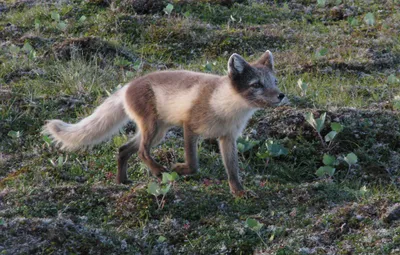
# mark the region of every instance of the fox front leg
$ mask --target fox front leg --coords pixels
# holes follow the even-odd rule
[[[238,174],[239,167],[238,164],[238,160],[236,143],[236,139],[231,136],[225,136],[219,138],[220,149],[224,165],[228,176],[228,180],[230,188],[231,193],[236,196],[244,196],[245,192],[241,183],[240,182]]]
[[[174,171],[181,175],[188,175],[195,174],[198,170],[197,147],[198,135],[193,132],[187,124],[184,124],[183,128],[184,130],[184,136],[185,158],[185,163],[179,163],[175,164],[172,168],[172,171]]]

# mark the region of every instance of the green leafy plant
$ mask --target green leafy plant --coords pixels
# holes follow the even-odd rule
[[[153,182],[149,183],[147,190],[148,193],[154,196],[155,196],[158,209],[163,208],[163,207],[165,203],[165,197],[166,195],[169,191],[172,186],[173,183],[178,179],[178,175],[175,171],[171,173],[164,173],[162,174],[162,178],[161,185],[157,184],[159,183]],[[161,194],[163,198],[159,199],[159,197]]]
[[[239,137],[237,140],[237,147],[238,151],[242,154],[250,150],[255,146],[259,144],[259,141],[248,138],[250,137],[242,138],[244,137]]]
[[[369,26],[374,26],[375,24],[375,18],[373,13],[370,12],[368,13],[364,16],[364,22]]]
[[[33,47],[28,43],[30,42],[25,42],[24,47],[23,45],[22,50],[26,53],[28,57],[28,61],[31,60],[35,60],[36,58],[36,52]]]
[[[21,49],[17,46],[13,44],[12,43],[9,47],[9,51],[13,57],[16,57],[19,53]]]
[[[323,47],[321,48],[319,48],[316,52],[315,54],[317,58],[319,58],[327,55],[328,53],[328,49]]]
[[[400,79],[398,79],[394,74],[390,74],[392,75],[389,75],[387,79],[387,83],[392,85],[400,83]]]
[[[326,3],[326,0],[317,0],[317,5],[320,7],[325,7]]]
[[[166,237],[161,235],[160,237],[159,235],[159,239],[158,237],[157,242],[161,243],[165,241],[166,241],[167,238]]]
[[[22,132],[20,131],[16,131],[10,130],[12,131],[9,131],[7,135],[13,139],[20,139],[22,136]]]
[[[163,9],[165,13],[169,16],[170,16],[174,8],[174,7],[173,5],[169,3],[164,9]]]
[[[118,56],[116,57],[115,57],[114,61],[114,65],[115,65],[121,68],[121,69],[128,66],[132,64],[133,63],[128,60],[122,57]]]
[[[276,142],[271,139],[268,139],[265,144],[266,151],[259,151],[257,154],[258,157],[263,159],[267,158],[276,157],[283,155],[287,155],[288,153],[288,149],[287,149],[283,146],[280,144]]]
[[[359,22],[357,18],[355,17],[349,17],[348,20],[348,22],[351,27],[355,27],[359,25]]]
[[[300,90],[300,93],[302,97],[306,96],[308,87],[309,85],[303,81],[302,81],[301,77],[297,82],[297,84]]]
[[[319,177],[324,177],[322,176],[328,175],[331,179],[335,173],[336,169],[335,166],[339,165],[339,160],[333,156],[328,154],[324,154],[323,159],[324,166],[322,166],[316,171],[316,175]],[[343,159],[348,165],[348,171],[345,178],[346,179],[350,171],[352,166],[356,164],[358,162],[358,158],[354,153],[350,153],[343,157]]]
[[[266,244],[261,236],[261,228],[265,225],[256,220],[251,218],[247,218],[246,223],[245,221],[246,226],[256,233],[264,245],[267,246],[267,244]]]
[[[335,157],[328,154],[324,154],[323,158],[323,162],[325,166],[322,166],[316,171],[316,175],[320,177],[327,175],[332,178],[336,170],[334,166],[338,165],[338,161]]]
[[[84,23],[82,22],[86,21],[87,17],[84,15],[82,15],[79,19],[78,21],[81,23]]]
[[[191,14],[190,11],[185,11],[187,12],[183,13],[183,16],[188,19],[189,18]]]
[[[396,110],[400,110],[400,95],[396,95],[398,96],[395,96],[392,102],[393,106],[393,109]]]
[[[340,123],[334,122],[331,123],[331,127],[332,131],[331,131],[323,138],[321,134],[321,131],[325,125],[326,113],[322,113],[318,119],[315,119],[313,114],[311,113],[306,113],[305,118],[308,123],[315,129],[320,139],[321,143],[324,147],[324,148],[328,150],[332,148],[334,144],[333,140],[343,129],[344,127]]]
[[[265,168],[268,166],[270,159],[274,157],[278,157],[282,155],[287,155],[289,150],[282,145],[271,139],[268,139],[264,145],[266,146],[261,146],[256,154],[259,159],[261,159],[265,160]]]
[[[68,158],[68,157],[69,156],[65,157],[65,161],[63,156],[59,156],[55,162],[53,159],[49,159],[49,161],[53,167],[58,168],[62,168],[63,165],[67,162]]]
[[[344,161],[348,164],[348,171],[346,175],[346,179],[349,173],[350,173],[351,167],[357,163],[358,162],[358,158],[356,154],[352,153],[347,154],[344,158],[343,157]]]
[[[65,31],[67,27],[67,23],[66,22],[61,20],[60,18],[61,18],[59,13],[55,11],[52,11],[50,14],[52,19],[54,20],[55,27],[56,27],[61,30],[64,31]]]

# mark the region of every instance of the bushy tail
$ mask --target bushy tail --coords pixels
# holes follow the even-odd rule
[[[123,126],[129,119],[124,108],[124,99],[126,87],[123,87],[108,98],[95,110],[93,114],[83,119],[79,122],[75,124],[66,123],[60,120],[50,120],[43,127],[43,133],[49,135],[55,143],[61,146],[61,149],[71,151],[85,147],[89,147],[102,142],[108,139],[113,135],[118,132],[119,128]]]

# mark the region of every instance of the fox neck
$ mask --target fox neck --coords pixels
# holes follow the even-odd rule
[[[234,89],[229,78],[227,77],[221,77],[221,85],[216,89],[211,98],[210,103],[211,107],[216,115],[222,119],[229,118],[235,118],[239,115],[245,114],[249,112],[252,112],[257,109],[255,108],[243,97]]]
[[[248,121],[256,109],[249,104],[232,86],[229,79],[220,79],[223,81],[214,92],[211,96],[210,103],[210,107],[214,115],[214,122],[208,126],[205,136],[210,137],[219,137],[228,135],[237,138],[242,132]]]

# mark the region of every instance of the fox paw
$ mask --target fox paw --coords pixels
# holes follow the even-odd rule
[[[180,175],[191,175],[196,173],[197,171],[190,168],[187,164],[181,163],[177,163],[173,165],[171,171],[176,172]]]
[[[168,172],[168,169],[165,167],[161,166],[156,169],[151,169],[151,171],[152,175],[156,177],[160,180],[162,179],[162,173],[164,172]]]
[[[254,191],[250,190],[246,190],[242,189],[244,190],[235,190],[237,191],[231,190],[231,192],[235,197],[247,199],[254,198],[259,198],[259,197]]]
[[[128,185],[133,184],[133,181],[128,179],[120,180],[117,179],[116,182],[117,184],[121,184]]]

